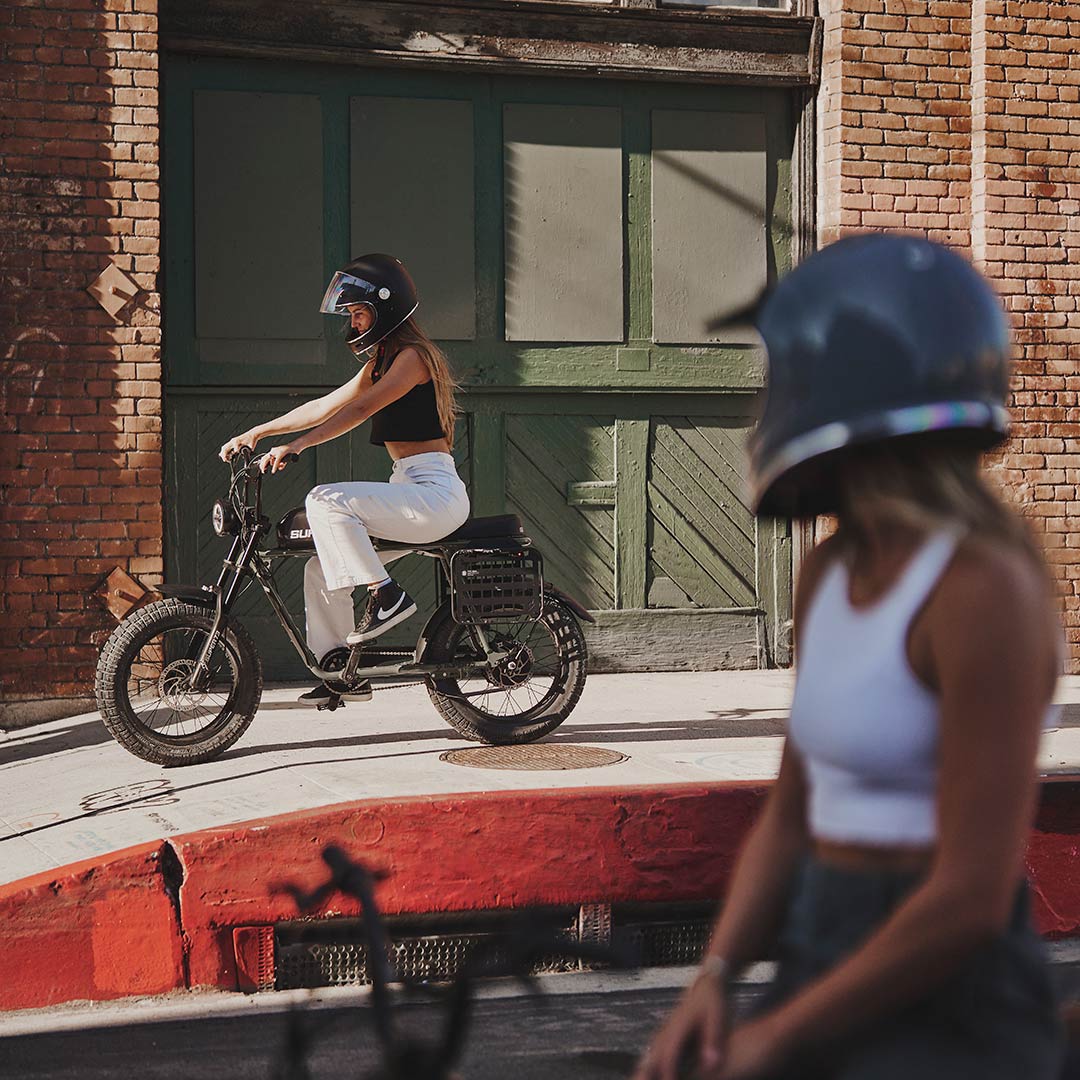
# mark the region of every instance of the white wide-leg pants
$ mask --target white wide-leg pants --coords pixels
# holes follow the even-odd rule
[[[355,586],[372,584],[385,578],[384,562],[401,556],[401,551],[376,552],[370,536],[407,543],[430,543],[452,533],[466,521],[470,511],[468,495],[450,454],[431,452],[396,460],[389,482],[349,482],[321,485],[313,489],[306,498],[307,518],[318,555],[305,566],[304,588],[308,644],[318,661],[333,647],[341,646],[354,626],[352,591]]]

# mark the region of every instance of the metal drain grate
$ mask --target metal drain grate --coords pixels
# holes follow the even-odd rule
[[[698,963],[703,955],[711,932],[712,920],[703,918],[699,920],[689,920],[666,923],[644,923],[625,926],[614,930],[612,937],[614,943],[628,946],[641,967],[691,965]]]
[[[507,954],[498,934],[473,934],[429,936],[398,940],[389,949],[391,965],[398,978],[408,981],[445,981],[453,978],[473,959],[493,964],[505,963]],[[370,983],[366,946],[355,942],[327,943],[301,943],[278,945],[275,986],[277,990],[365,984]],[[539,958],[531,972],[538,974],[576,970],[578,962],[558,957]]]
[[[551,908],[532,912],[533,919],[522,923],[519,913],[483,912],[389,917],[389,962],[400,978],[412,982],[451,980],[473,961],[496,964],[507,959],[509,942],[520,939],[524,926],[547,926],[568,940],[612,944],[631,966],[652,967],[693,964],[700,959],[708,940],[714,916],[712,903],[669,905],[613,905],[592,903],[576,908]],[[237,951],[238,964],[247,956],[246,968],[259,969],[245,989],[293,989],[366,984],[370,982],[362,921],[348,917],[280,922],[268,936],[266,926],[241,931]],[[555,955],[540,958],[532,968],[534,974],[577,971],[594,965]],[[248,956],[257,936],[261,955],[274,962],[265,975],[258,957]]]
[[[451,764],[475,768],[515,770],[565,770],[594,768],[617,764],[628,759],[624,754],[603,748],[565,744],[541,744],[515,746],[487,746],[448,751],[440,755],[440,760]]]

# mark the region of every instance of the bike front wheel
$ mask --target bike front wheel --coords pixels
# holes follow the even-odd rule
[[[522,617],[491,619],[481,625],[491,647],[507,653],[506,659],[472,677],[428,678],[428,692],[436,709],[451,726],[468,739],[493,744],[515,744],[531,742],[556,729],[572,711],[583,691],[587,670],[587,650],[584,636],[573,612],[553,594],[546,594],[543,613],[538,618]],[[455,622],[448,607],[431,632],[425,662],[468,666],[482,664],[484,657],[477,636],[470,626]]]
[[[119,624],[104,646],[97,667],[95,693],[103,721],[113,738],[131,753],[147,761],[166,766],[194,765],[214,759],[239,739],[253,719],[261,698],[262,674],[259,656],[247,631],[237,623],[227,623],[209,657],[207,679],[196,688],[189,679],[212,628],[215,614],[204,607],[169,598],[139,609]]]

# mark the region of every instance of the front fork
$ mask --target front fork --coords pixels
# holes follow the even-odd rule
[[[242,536],[236,536],[224,561],[218,578],[213,588],[215,599],[215,616],[210,632],[199,653],[189,679],[191,689],[199,691],[207,689],[212,674],[209,661],[221,637],[224,622],[244,575],[249,572],[249,565],[256,545],[262,532],[254,528],[245,543]],[[237,560],[238,551],[242,553]]]

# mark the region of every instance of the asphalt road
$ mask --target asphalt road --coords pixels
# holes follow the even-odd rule
[[[374,1077],[380,1061],[369,1008],[322,1006],[295,1014],[277,1009],[270,1006],[244,1015],[206,1016],[183,1020],[132,1023],[0,1038],[0,1079],[5,1080],[181,1080],[339,1080]],[[507,997],[477,1001],[459,1074],[465,1080],[609,1080],[628,1076],[644,1043],[679,993],[674,988],[576,994],[566,992],[538,997]],[[399,1006],[395,1014],[402,1030],[432,1043],[441,1029],[442,1010],[430,1004]],[[310,1050],[302,1056],[307,1072],[287,1068],[294,1030],[305,1032]],[[1080,1053],[1074,1048],[1060,1080],[1080,1080]],[[737,1011],[743,1011],[757,992],[748,989],[737,996]]]
[[[83,1080],[199,1080],[205,1078],[240,1080],[300,1080],[301,1073],[281,1073],[291,1022],[288,1012],[261,1011],[252,1015],[215,1017],[17,1036],[0,1040],[0,1075],[6,1080],[68,1080],[76,1076]],[[465,1055],[459,1071],[466,1080],[550,1080],[556,1078],[607,1080],[628,1075],[651,1030],[677,997],[674,989],[647,990],[489,999],[476,1002]],[[370,1009],[321,1007],[303,1014],[303,1028],[313,1033],[308,1063],[310,1080],[368,1076],[379,1062]],[[423,1038],[432,1040],[440,1029],[441,1011],[432,1005],[406,1005],[396,1013],[404,1029]]]

